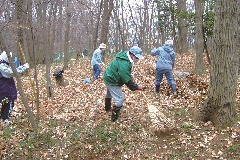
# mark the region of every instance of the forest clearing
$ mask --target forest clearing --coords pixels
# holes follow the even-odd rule
[[[145,60],[133,67],[133,71],[137,72],[134,76],[135,81],[144,87],[143,93],[148,97],[148,102],[156,107],[176,124],[172,130],[157,131],[151,123],[148,113],[146,100],[139,91],[130,91],[127,87],[123,87],[125,98],[123,109],[121,111],[122,123],[111,122],[111,113],[104,112],[104,97],[106,88],[101,74],[100,78],[90,83],[83,83],[82,78],[92,78],[92,69],[89,59],[85,59],[73,60],[69,62],[69,69],[64,71],[63,75],[67,85],[57,87],[54,76],[52,79],[54,96],[50,98],[47,97],[46,90],[45,65],[38,65],[38,74],[40,93],[40,120],[38,126],[38,131],[33,131],[29,122],[29,118],[19,95],[15,103],[15,107],[11,115],[12,124],[8,125],[1,123],[1,138],[0,147],[1,159],[99,159],[193,159],[240,159],[240,120],[238,119],[234,127],[219,131],[214,128],[211,122],[195,124],[194,121],[199,109],[207,96],[209,81],[209,67],[205,57],[205,63],[206,69],[203,75],[199,76],[192,73],[195,62],[195,53],[176,54],[175,71],[188,72],[191,74],[178,75],[174,74],[178,90],[178,97],[174,98],[165,77],[161,85],[159,94],[154,93],[155,71],[155,57],[152,57],[148,54],[144,54]],[[22,83],[25,94],[28,98],[29,103],[36,117],[36,109],[32,97],[32,89],[29,80],[27,76],[22,76]],[[240,78],[238,78],[238,84],[236,100],[237,104],[236,110],[239,118],[240,108]],[[63,63],[53,63],[51,70],[51,74],[57,69],[62,67]],[[103,67],[103,73],[113,57],[105,57],[105,64]]]
[[[143,159],[151,160],[160,159],[170,160],[174,159],[217,159],[236,160],[240,159],[240,79],[239,75],[240,61],[240,34],[239,30],[240,18],[240,1],[216,0],[171,0],[139,0],[131,2],[128,0],[17,0],[1,0],[0,5],[0,94],[1,108],[0,137],[0,154],[2,160],[13,159],[54,159],[58,160],[67,159],[71,160],[88,159],[94,160]],[[171,53],[165,66],[157,67],[156,58],[151,56],[159,54],[158,59],[165,61],[163,54],[169,56],[166,52],[160,53],[165,45],[169,45]],[[165,117],[164,122],[154,123],[150,106],[157,109]],[[172,69],[174,65],[173,75],[176,82],[168,84],[165,76],[159,87],[155,80],[162,75],[163,71],[168,70],[168,80],[172,78]],[[107,67],[116,54],[122,50],[127,50],[121,55],[128,63],[121,62],[111,63],[113,67]],[[59,85],[54,75],[56,70],[63,70],[64,85]],[[115,101],[122,102],[114,105],[112,113],[104,111],[110,109],[110,103],[106,104],[106,99],[112,96]],[[22,64],[17,69],[13,65],[17,57]],[[108,85],[109,95],[105,96],[106,86],[104,82]],[[136,46],[142,47],[138,51],[130,50]],[[92,79],[92,83],[86,83],[86,79]],[[115,122],[120,116],[123,122]],[[136,63],[130,72],[133,62]],[[128,85],[121,88],[121,84]],[[123,90],[125,101],[122,95]],[[142,52],[145,59],[141,56]],[[101,63],[102,59],[105,65]],[[116,80],[114,84],[112,79]]]

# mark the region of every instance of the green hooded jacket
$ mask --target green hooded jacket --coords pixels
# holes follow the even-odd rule
[[[122,86],[130,81],[132,81],[131,73],[132,65],[127,55],[127,51],[122,51],[118,53],[117,53],[115,57],[111,62],[107,68],[106,69],[104,73],[104,80],[106,84],[114,86]],[[135,83],[134,91],[137,86]]]

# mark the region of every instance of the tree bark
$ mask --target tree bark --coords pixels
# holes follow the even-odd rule
[[[203,41],[203,29],[202,31],[203,25],[203,18],[202,20],[203,12],[203,4],[202,0],[195,0],[196,19],[196,24],[195,22],[196,28],[196,55],[195,68],[194,72],[197,74],[201,75],[202,74],[204,70],[203,55],[204,44]]]
[[[156,44],[160,46],[164,44],[166,39],[165,35],[164,26],[162,22],[165,21],[161,18],[163,18],[161,15],[162,10],[160,9],[161,5],[160,1],[157,1],[158,15],[158,26],[159,24],[158,28],[158,32],[161,33],[161,44]]]
[[[63,15],[62,17],[63,8],[63,4],[62,0],[59,0],[59,19],[58,20],[59,26],[58,30],[59,28],[59,41],[58,41],[60,45],[59,44],[60,48],[59,46],[60,50],[59,48],[60,56],[59,54],[61,60],[63,56],[63,44],[62,46],[63,42],[63,37],[62,39],[63,32],[63,28],[62,30],[63,26],[63,22],[62,24],[63,20],[62,22],[63,18],[62,20]]]
[[[16,2],[16,7],[15,5],[16,9],[15,8],[16,12],[16,15],[18,27],[17,28],[18,39],[16,43],[16,46],[18,46],[18,42],[20,42],[23,47],[24,45],[24,31],[23,27],[25,24],[24,25],[25,14],[23,12],[24,5],[24,1],[23,0],[19,0],[17,1]],[[18,55],[16,56],[21,57],[20,51],[19,47],[17,47]],[[22,62],[22,60],[24,59],[20,58]]]
[[[235,111],[235,103],[238,76],[237,75],[238,65],[239,61],[237,57],[239,56],[239,29],[238,21],[239,13],[239,1],[217,0],[216,3],[216,10],[214,24],[214,31],[213,42],[212,57],[210,75],[210,86],[207,99],[197,115],[196,120],[205,122],[209,121],[213,122],[214,126],[219,129],[222,129],[231,126],[235,123],[236,112]]]
[[[186,5],[186,0],[177,0],[177,7],[180,12],[180,15],[178,15],[178,24],[179,40],[179,54],[188,52],[187,34],[187,23],[186,19],[184,15],[185,12],[187,12]]]
[[[43,51],[45,59],[46,69],[47,88],[47,95],[48,97],[52,97],[53,95],[52,87],[51,82],[51,77],[50,70],[51,66],[50,61],[50,55],[51,55],[50,51],[50,47],[49,40],[48,36],[50,36],[48,33],[48,28],[50,27],[47,27],[47,11],[46,13],[47,7],[47,1],[44,1],[42,4],[42,23],[43,21],[42,25],[43,41],[44,39],[43,46],[44,46]]]
[[[71,4],[70,0],[67,0],[67,4],[66,19],[66,25],[65,29],[66,29],[65,33],[64,48],[64,65],[63,70],[66,70],[68,67],[68,55],[69,39],[70,30],[71,14],[71,9],[70,4]]]
[[[114,5],[113,6],[113,1],[111,0],[104,0],[104,8],[103,13],[102,24],[101,35],[100,39],[100,43],[107,43],[108,30],[109,26],[109,22],[111,15],[111,13],[113,9]],[[104,57],[104,53],[103,51],[103,55]]]
[[[93,48],[91,49],[95,50],[97,47],[97,43],[98,35],[99,27],[100,19],[102,8],[103,0],[101,0],[98,14],[96,21],[97,19],[97,21],[95,25],[95,27],[93,35]]]

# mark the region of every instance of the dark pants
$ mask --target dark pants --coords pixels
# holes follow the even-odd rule
[[[7,103],[2,104],[1,113],[1,118],[4,120],[9,118],[10,116],[10,114],[14,106],[14,101],[10,101]]]

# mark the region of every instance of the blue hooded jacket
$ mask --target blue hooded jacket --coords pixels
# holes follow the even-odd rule
[[[161,47],[152,49],[151,51],[151,55],[154,56],[158,55],[156,65],[156,69],[161,70],[165,72],[172,71],[174,64],[176,55],[172,46],[173,45],[165,44]]]

